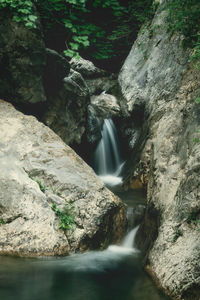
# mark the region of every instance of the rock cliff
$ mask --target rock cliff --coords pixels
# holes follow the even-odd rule
[[[189,61],[189,51],[182,48],[183,37],[174,34],[171,38],[166,30],[166,13],[160,7],[150,27],[142,29],[138,38],[124,64],[119,76],[119,82],[122,93],[128,104],[129,114],[139,109],[144,109],[145,123],[148,128],[148,134],[145,145],[140,155],[140,160],[137,166],[141,175],[145,176],[147,183],[147,208],[145,217],[140,230],[141,238],[137,241],[141,248],[147,252],[146,267],[163,289],[174,299],[187,299],[198,300],[200,293],[200,157],[200,147],[198,130],[200,125],[200,105],[195,103],[195,99],[200,96],[200,72]]]
[[[89,249],[105,248],[109,242],[118,242],[123,233],[126,221],[124,207],[121,201],[108,190],[98,178],[90,167],[54,133],[47,127],[31,116],[26,116],[14,109],[13,105],[1,100],[0,105],[0,203],[0,254],[26,256],[49,255],[65,255],[73,251],[81,251]],[[59,230],[61,220],[52,208],[52,204],[61,211],[69,204],[75,217],[73,230]]]

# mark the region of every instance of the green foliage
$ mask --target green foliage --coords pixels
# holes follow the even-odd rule
[[[36,28],[36,23],[37,17],[34,10],[33,4],[31,0],[24,0],[26,1],[20,0],[0,0],[0,8],[8,8],[11,12],[13,16],[13,20],[17,22],[22,22],[29,28]]]
[[[192,211],[187,214],[186,215],[186,222],[189,224],[194,223],[192,224],[198,225],[200,222],[200,212],[198,211],[194,211],[194,210]]]
[[[44,194],[46,189],[45,187],[38,178],[35,178],[30,176],[30,178],[36,182],[39,186],[40,189]]]
[[[177,229],[174,234],[173,238],[173,242],[176,242],[179,237],[182,236],[182,233],[180,229]]]
[[[196,137],[194,139],[193,137],[193,142],[197,144],[198,143],[200,143],[200,138]]]
[[[200,97],[197,97],[195,100],[195,101],[198,105],[200,102]]]
[[[167,7],[169,11],[169,16],[168,21],[169,25],[169,29],[171,33],[177,31],[183,34],[185,38],[184,43],[187,46],[193,48],[193,52],[191,56],[191,60],[195,60],[196,61],[200,59],[200,4],[200,0],[175,0],[167,2]]]
[[[1,218],[0,219],[0,225],[1,225],[5,224],[4,220]]]
[[[124,54],[124,49],[131,46],[133,40],[136,36],[140,26],[150,18],[154,14],[153,0],[127,0],[122,2],[121,0],[33,0],[0,0],[0,9],[5,9],[9,10],[13,17],[14,21],[23,23],[29,28],[37,28],[38,13],[46,36],[54,30],[64,33],[66,49],[63,48],[65,56],[79,58],[79,53],[89,53],[93,57],[97,59],[106,59],[116,55]],[[37,8],[37,15],[35,8]]]
[[[60,198],[62,195],[62,193],[55,188],[53,186],[51,189],[53,193],[59,196]]]
[[[56,204],[52,204],[50,205],[53,211],[55,212],[56,216],[58,216],[60,220],[59,229],[66,230],[73,230],[75,226],[75,221],[74,208],[70,205],[69,204],[65,206],[66,207],[62,210],[58,208],[57,208]]]

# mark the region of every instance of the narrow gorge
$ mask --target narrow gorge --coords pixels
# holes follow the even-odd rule
[[[34,24],[28,26],[17,20],[15,1],[8,0],[10,7],[0,3],[0,30],[1,34],[0,49],[0,146],[0,298],[10,300],[86,300],[165,300],[169,299],[186,300],[200,300],[200,82],[198,38],[194,49],[184,42],[188,38],[177,29],[171,32],[168,22],[174,8],[168,8],[171,0],[145,1],[143,15],[151,1],[152,8],[147,19],[131,23],[134,32],[125,43],[123,35],[129,27],[115,27],[130,10],[132,15],[137,16],[142,1],[124,4],[119,1],[103,1],[102,7],[97,2],[83,1],[64,4],[62,0],[47,2],[29,1],[34,15],[28,20]],[[104,50],[113,55],[94,56],[97,50],[91,42],[96,29],[76,23],[82,13],[84,18],[105,29],[103,33],[108,34],[102,23],[103,8],[109,17],[114,16],[112,38],[108,35],[106,41],[100,31],[97,36],[104,41]],[[81,32],[82,39],[73,38],[63,56],[63,45],[67,35],[60,24],[52,25],[45,9],[50,13],[54,4],[55,19],[67,4],[72,10],[65,27],[76,34],[78,29],[92,31],[90,44]],[[200,11],[200,5],[192,0],[191,11]],[[184,0],[183,9],[187,7],[189,0]],[[86,45],[79,49],[75,42]],[[97,38],[96,47],[102,51]],[[180,11],[178,4],[174,11]],[[110,40],[114,48],[111,52]],[[122,36],[118,37],[117,29]],[[91,10],[94,16],[89,16]]]

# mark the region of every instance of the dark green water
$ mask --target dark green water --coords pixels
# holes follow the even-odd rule
[[[0,299],[5,300],[65,300],[115,300],[162,300],[167,299],[158,292],[149,279],[142,271],[137,257],[133,255],[115,253],[108,250],[101,252],[94,252],[57,259],[53,258],[47,259],[27,259],[0,257]]]
[[[140,254],[129,251],[125,251],[120,247],[113,247],[101,252],[90,252],[83,254],[78,254],[63,258],[51,258],[29,259],[6,257],[0,257],[0,300],[162,300],[169,299],[158,291],[148,276],[142,271]],[[124,193],[122,197],[130,207],[131,204],[134,208],[134,204],[143,203],[145,195],[141,192],[133,192],[129,191]],[[121,190],[118,190],[119,195]]]

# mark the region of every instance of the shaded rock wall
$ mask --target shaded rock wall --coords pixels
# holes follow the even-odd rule
[[[0,31],[1,35],[0,48],[0,65],[1,69],[0,80],[0,97],[15,104],[18,109],[25,113],[34,115],[50,127],[69,145],[80,144],[87,125],[87,107],[89,103],[89,92],[85,82],[79,73],[72,70],[70,71],[70,65],[66,58],[51,49],[45,49],[44,39],[41,26],[38,21],[38,29],[28,29],[23,24],[17,23],[12,21],[9,15],[2,15],[0,12]]]
[[[82,140],[82,137],[85,132],[87,124],[87,116],[88,110],[87,110],[90,98],[89,97],[89,91],[87,86],[81,75],[77,72],[71,69],[69,75],[62,80],[62,85],[60,89],[54,94],[49,95],[48,100],[49,104],[47,110],[44,115],[42,119],[46,125],[47,125],[52,129],[62,138],[64,142],[70,145],[76,144],[80,144]]]
[[[45,51],[45,46],[43,40],[42,34],[40,30],[31,30],[26,28],[21,24],[12,21],[8,15],[6,16],[0,11],[0,33],[1,37],[0,42],[0,65],[1,69],[0,80],[0,96],[6,100],[27,103],[37,103],[46,101],[46,96],[44,91],[42,79],[46,56]]]
[[[200,228],[199,224],[200,200],[200,144],[194,142],[194,138],[198,135],[197,131],[200,125],[200,106],[194,102],[200,94],[200,72],[188,62],[189,51],[182,48],[182,37],[177,35],[170,37],[166,30],[166,14],[160,7],[151,25],[141,32],[121,70],[119,81],[123,95],[127,101],[129,112],[133,111],[144,104],[145,110],[145,123],[150,127],[146,142],[140,156],[138,167],[140,171],[140,175],[144,175],[147,179],[147,209],[143,224],[139,230],[144,239],[138,243],[145,246],[144,250],[148,250],[146,264],[149,271],[164,289],[175,299],[199,299],[200,289]],[[155,217],[151,210],[156,211],[156,222],[152,222]],[[153,234],[154,244],[149,238]]]

